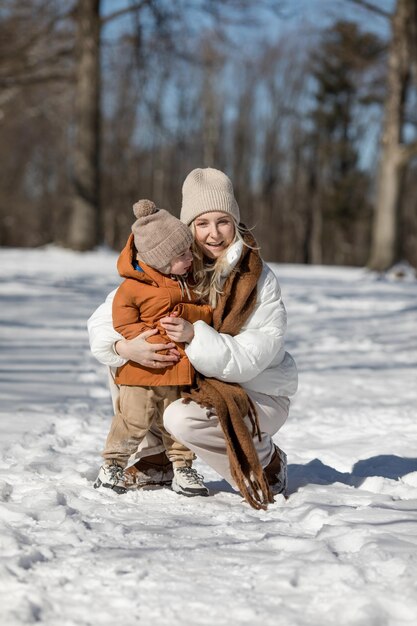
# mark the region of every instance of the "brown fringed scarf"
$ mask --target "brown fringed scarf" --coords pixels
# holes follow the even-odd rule
[[[253,441],[254,434],[261,438],[256,409],[244,389],[238,383],[228,383],[212,378],[207,378],[197,372],[195,384],[188,393],[184,393],[185,402],[193,400],[202,406],[214,408],[225,437],[232,477],[244,498],[254,509],[266,509],[269,503],[274,501],[270,488],[256,451]],[[244,246],[240,260],[226,281],[223,290],[213,314],[213,326],[219,332],[235,336],[253,311],[257,300],[257,285],[262,269],[262,261],[257,250],[255,239],[248,233],[244,239],[251,248]],[[243,419],[248,415],[252,423],[252,434]]]

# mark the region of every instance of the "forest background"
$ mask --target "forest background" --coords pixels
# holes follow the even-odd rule
[[[245,225],[253,227],[266,261],[364,266],[382,271],[402,260],[417,266],[417,0],[159,0],[3,0],[0,12],[0,246],[33,247],[51,243],[83,251],[104,244],[117,250],[124,245],[133,220],[132,203],[145,196],[178,216],[182,182],[191,168],[211,166],[226,171],[232,178]]]

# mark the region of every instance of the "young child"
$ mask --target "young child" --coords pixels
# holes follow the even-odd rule
[[[132,233],[118,260],[118,271],[125,279],[116,292],[113,303],[113,324],[115,329],[128,340],[151,328],[159,328],[161,334],[150,337],[148,341],[170,343],[163,328],[158,325],[158,321],[169,314],[177,314],[192,323],[200,319],[210,324],[212,319],[211,308],[205,304],[199,304],[186,283],[187,274],[192,264],[192,255],[190,249],[193,237],[189,228],[165,210],[157,209],[154,203],[148,200],[141,200],[134,205],[133,210],[137,219],[132,227]],[[194,370],[185,354],[183,344],[176,344],[180,357],[178,362],[156,369],[147,368],[131,361],[118,369],[115,380],[120,387],[120,396],[118,406],[110,428],[103,454],[104,462],[94,484],[95,488],[106,487],[120,493],[137,486],[126,468],[130,457],[148,432],[154,418],[161,431],[166,453],[173,466],[172,490],[187,496],[209,495],[202,478],[192,467],[193,453],[169,434],[163,426],[163,414],[166,407],[181,396],[180,388],[193,382]]]

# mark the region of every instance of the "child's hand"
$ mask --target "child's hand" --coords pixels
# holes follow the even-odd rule
[[[174,314],[161,318],[160,323],[166,332],[168,337],[173,341],[178,342],[190,343],[194,336],[194,329],[193,324]]]

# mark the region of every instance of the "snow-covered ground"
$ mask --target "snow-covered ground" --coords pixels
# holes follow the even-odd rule
[[[0,624],[10,626],[37,622],[49,626],[123,625],[150,624],[157,626],[241,625],[284,626],[409,626],[417,624],[417,283],[414,278],[379,278],[360,269],[290,266],[274,266],[282,285],[289,318],[288,345],[300,368],[300,389],[293,402],[290,418],[276,439],[289,456],[290,497],[286,502],[281,496],[266,512],[253,510],[206,466],[199,464],[213,497],[186,499],[166,489],[138,492],[121,496],[92,489],[111,415],[105,370],[89,354],[85,320],[118,281],[114,254],[104,250],[83,255],[48,247],[40,250],[0,250],[0,437]]]

